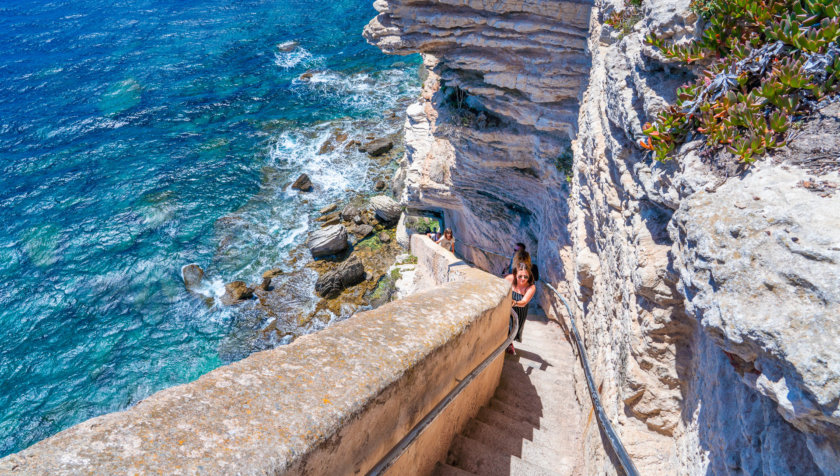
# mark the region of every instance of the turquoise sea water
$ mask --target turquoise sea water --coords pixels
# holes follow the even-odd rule
[[[207,296],[217,295],[222,282],[240,279],[254,283],[265,269],[288,262],[289,255],[306,237],[314,211],[357,190],[370,189],[372,164],[362,155],[342,148],[319,154],[320,145],[339,128],[354,138],[394,132],[394,123],[382,120],[384,110],[396,108],[398,99],[416,96],[418,59],[387,57],[361,39],[361,27],[375,15],[369,0],[121,1],[82,0],[49,2],[9,1],[0,6],[0,204],[0,457],[93,416],[126,408],[160,389],[190,381],[223,364],[280,341],[256,343],[234,336],[242,311],[209,304],[184,290],[179,271],[183,265],[196,262],[208,271]],[[310,174],[318,192],[305,197],[284,189],[303,170]],[[298,78],[305,70],[314,73],[310,80]]]

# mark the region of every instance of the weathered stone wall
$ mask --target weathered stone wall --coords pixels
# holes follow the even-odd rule
[[[192,383],[160,391],[130,409],[88,420],[0,461],[1,474],[279,474],[363,474],[383,456],[468,373],[505,340],[510,310],[509,283],[475,269],[460,269],[435,288],[357,315],[347,320],[273,350],[257,353],[239,362],[214,370]],[[452,437],[493,395],[501,373],[501,358],[485,370],[392,467],[391,474],[430,472],[436,461],[444,458]],[[429,241],[416,239],[431,262],[438,253],[446,263],[451,255]]]
[[[731,163],[731,157],[700,155],[700,142],[688,144],[672,163],[654,163],[637,144],[643,124],[674,99],[676,87],[692,79],[692,73],[668,62],[642,39],[649,31],[668,41],[686,41],[701,29],[688,1],[644,0],[631,31],[614,31],[603,19],[627,7],[622,0],[600,0],[593,3],[540,0],[376,0],[380,15],[365,29],[368,40],[390,53],[421,52],[430,71],[420,101],[407,109],[405,158],[394,182],[406,206],[442,212],[455,231],[458,253],[496,273],[507,261],[467,247],[467,243],[508,254],[513,241],[526,241],[547,280],[569,294],[577,314],[604,405],[642,474],[838,474],[840,466],[838,414],[840,343],[837,195],[805,189],[802,183],[839,182],[836,173],[809,179],[808,163],[837,160],[838,112],[833,105],[809,121],[786,150],[744,171],[713,165]],[[594,424],[587,426],[581,465],[585,474],[616,473]],[[557,315],[550,293],[541,292],[539,299],[550,315]],[[590,406],[581,377],[576,391],[583,407]]]

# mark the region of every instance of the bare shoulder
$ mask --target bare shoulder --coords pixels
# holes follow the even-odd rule
[[[510,283],[513,283],[514,279],[513,278],[513,274],[508,274],[504,279]]]

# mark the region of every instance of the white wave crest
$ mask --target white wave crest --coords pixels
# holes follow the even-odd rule
[[[288,42],[277,46],[282,50],[274,53],[275,61],[275,65],[286,70],[291,69],[300,65],[307,67],[313,66],[322,62],[322,58],[313,55],[303,47],[297,46],[292,49],[285,51],[291,42]]]

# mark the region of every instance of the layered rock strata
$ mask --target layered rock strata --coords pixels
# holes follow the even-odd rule
[[[839,112],[830,106],[809,121],[788,148],[750,168],[733,168],[731,156],[703,151],[701,141],[685,145],[674,162],[654,163],[636,144],[643,124],[674,99],[676,87],[692,78],[692,73],[669,63],[642,39],[650,31],[669,41],[683,41],[699,33],[698,18],[689,10],[689,1],[644,0],[640,9],[624,14],[639,21],[628,31],[613,31],[603,20],[630,5],[619,1],[596,2],[443,0],[376,0],[378,15],[364,31],[369,41],[392,54],[422,53],[429,72],[420,101],[407,107],[406,154],[393,184],[406,207],[441,213],[454,230],[459,254],[497,273],[508,261],[472,246],[507,254],[513,241],[526,241],[546,280],[571,297],[605,407],[642,474],[837,474],[840,463],[840,354],[840,288],[838,198],[836,194]],[[616,473],[597,430],[590,428],[583,441],[580,466],[586,474]],[[549,314],[557,315],[554,298],[541,287],[537,297]],[[590,405],[582,378],[576,388],[582,405]]]

